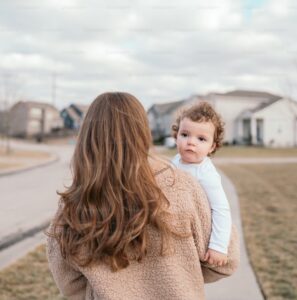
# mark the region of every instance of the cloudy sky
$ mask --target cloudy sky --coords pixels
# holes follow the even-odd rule
[[[89,0],[0,0],[0,110],[6,98],[12,103],[18,99],[28,99],[54,103],[57,107],[62,108],[73,102],[88,104],[99,94],[105,91],[125,90],[138,97],[147,109],[152,103],[179,100],[194,94],[203,94],[211,91],[224,92],[237,88],[259,90],[297,97],[297,2],[293,0],[219,0],[213,1],[191,0],[111,0],[107,1]]]

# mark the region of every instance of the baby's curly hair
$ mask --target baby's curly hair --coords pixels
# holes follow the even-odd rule
[[[215,125],[214,142],[217,145],[211,154],[213,154],[222,146],[224,133],[224,123],[221,117],[208,102],[203,102],[194,105],[188,109],[182,111],[172,126],[172,135],[176,140],[179,129],[180,123],[184,118],[188,118],[194,122],[211,122]]]

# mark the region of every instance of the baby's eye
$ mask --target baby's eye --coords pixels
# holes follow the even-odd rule
[[[187,137],[189,135],[186,133],[181,133],[182,138],[183,137]]]
[[[205,141],[207,140],[203,137],[198,137],[198,140],[201,141]]]

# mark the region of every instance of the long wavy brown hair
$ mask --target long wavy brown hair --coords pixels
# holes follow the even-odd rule
[[[168,207],[168,201],[155,181],[155,176],[148,160],[151,141],[151,135],[145,110],[138,100],[133,96],[127,93],[113,92],[115,93],[105,93],[97,97],[89,108],[79,133],[78,139],[72,161],[73,181],[70,187],[63,192],[57,192],[61,197],[60,211],[54,221],[50,235],[56,238],[59,244],[61,252],[64,258],[81,266],[86,266],[96,262],[106,262],[114,271],[127,267],[132,259],[140,261],[146,256],[149,238],[148,229],[149,224],[156,228],[161,234],[163,242],[167,240],[171,233],[163,215]],[[132,250],[133,256],[129,255]]]

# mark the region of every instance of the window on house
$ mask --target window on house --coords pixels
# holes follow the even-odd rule
[[[251,142],[251,120],[249,119],[244,119],[243,122],[243,142],[246,143],[250,144]]]
[[[30,111],[30,116],[33,117],[41,118],[42,114],[42,109],[40,108],[31,108]]]
[[[53,113],[49,111],[47,111],[46,116],[47,119],[53,119],[54,117]]]
[[[35,134],[40,132],[41,128],[41,124],[39,120],[31,120],[30,122],[29,120],[27,131],[28,129],[28,134]]]

